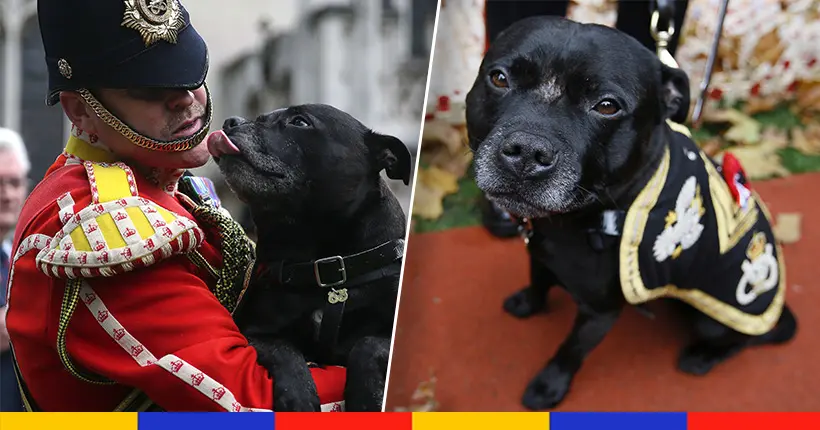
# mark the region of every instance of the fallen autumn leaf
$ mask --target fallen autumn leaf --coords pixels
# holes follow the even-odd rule
[[[802,214],[798,213],[782,213],[777,216],[776,224],[773,228],[774,237],[783,244],[788,244],[798,242],[801,237],[801,228]]]

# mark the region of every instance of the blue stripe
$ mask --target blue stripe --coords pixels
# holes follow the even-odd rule
[[[569,412],[552,412],[550,416],[550,430],[683,430],[687,430],[687,417],[685,412],[630,413],[622,412],[605,413]]]
[[[181,430],[198,428],[203,429],[235,429],[239,430],[274,429],[274,412],[266,412],[229,413],[221,412],[206,413],[200,412],[178,412],[164,413],[138,413],[138,430]]]

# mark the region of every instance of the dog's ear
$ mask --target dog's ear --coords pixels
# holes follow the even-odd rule
[[[690,106],[690,93],[689,80],[687,75],[683,70],[662,64],[661,66],[662,84],[662,100],[665,108],[664,119],[669,119],[677,123],[683,124],[687,119]]]
[[[385,170],[388,177],[397,180],[402,180],[405,185],[409,185],[410,176],[412,168],[411,154],[406,145],[398,138],[369,131],[365,139],[366,144],[375,158],[375,164],[378,171]]]
[[[468,92],[465,99],[465,115],[468,145],[472,151],[476,151],[480,141],[486,138],[490,131],[490,122],[486,117],[486,113],[494,110],[494,106],[486,102],[486,90],[483,83],[483,73],[480,71],[474,83]]]

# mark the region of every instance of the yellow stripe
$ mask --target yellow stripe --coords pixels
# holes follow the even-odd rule
[[[98,224],[101,232],[106,243],[110,249],[116,249],[123,248],[127,245],[110,213],[105,213],[95,218]]]
[[[118,249],[126,247],[127,245],[110,213],[105,213],[95,218],[105,241],[109,249]],[[142,210],[137,207],[130,207],[125,209],[130,219],[136,228],[140,238],[144,240],[154,235],[155,230]],[[70,233],[74,246],[77,251],[91,251],[91,247],[82,227],[79,226]],[[169,224],[175,221],[176,217],[167,210],[157,206],[155,206],[162,218]]]
[[[77,226],[70,234],[75,250],[80,251],[91,251],[91,247],[83,229],[82,226]]]
[[[412,430],[449,430],[461,428],[473,430],[501,430],[505,429],[528,430],[534,429],[545,430],[549,429],[549,413],[545,412],[519,413],[505,413],[485,412],[473,413],[451,412],[414,412],[412,418]]]
[[[148,219],[142,211],[142,210],[137,207],[130,207],[125,209],[130,219],[139,233],[140,238],[145,239],[154,235],[155,233],[153,227],[148,220]]]
[[[51,430],[55,429],[64,430],[138,430],[138,413],[106,413],[0,413],[0,429],[5,430]]]
[[[126,174],[125,170],[117,166],[107,166],[105,167],[94,164],[93,169],[99,196],[99,202],[105,202],[114,201],[123,198],[132,196]]]
[[[67,142],[65,150],[69,154],[74,155],[82,160],[98,162],[111,162],[115,161],[114,155],[102,149],[91,146],[90,144],[72,135]]]
[[[172,215],[169,211],[161,207],[157,206],[159,214],[160,214],[167,223],[173,223],[176,219],[176,217]]]

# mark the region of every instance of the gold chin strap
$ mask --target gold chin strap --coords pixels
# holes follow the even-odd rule
[[[660,12],[656,9],[652,15],[651,19],[650,30],[652,36],[655,40],[657,45],[657,54],[661,62],[666,65],[673,68],[679,68],[678,64],[674,58],[668,50],[668,44],[675,32],[674,27],[674,22],[670,17],[668,29],[659,31],[658,28],[658,23],[660,16]]]
[[[180,152],[192,149],[198,145],[207,135],[211,125],[213,113],[211,96],[206,84],[205,88],[207,96],[207,115],[205,123],[201,130],[191,137],[169,141],[159,141],[143,135],[133,129],[112,113],[86,89],[81,89],[77,91],[99,118],[109,126],[125,137],[135,145],[152,150],[164,152]]]

